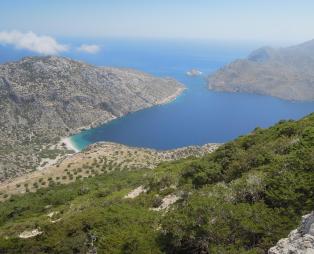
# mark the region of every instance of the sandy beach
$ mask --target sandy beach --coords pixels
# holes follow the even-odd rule
[[[76,153],[81,151],[80,150],[80,149],[77,148],[74,143],[71,139],[70,137],[64,137],[66,138],[62,138],[60,142],[60,143],[65,145],[66,149],[75,151]]]

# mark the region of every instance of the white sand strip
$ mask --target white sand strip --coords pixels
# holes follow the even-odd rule
[[[76,153],[81,151],[80,150],[80,149],[77,148],[75,144],[71,139],[70,137],[65,137],[67,138],[63,138],[61,141],[61,143],[65,144],[65,146],[68,150],[72,150],[76,152]]]

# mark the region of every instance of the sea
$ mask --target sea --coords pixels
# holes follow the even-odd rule
[[[246,57],[252,50],[262,46],[255,42],[239,42],[211,40],[173,40],[113,38],[101,39],[71,38],[58,38],[73,50],[60,54],[98,66],[110,66],[128,68],[134,68],[161,77],[170,77],[176,79],[186,86],[185,92],[169,103],[138,111],[91,129],[83,131],[71,137],[72,142],[80,151],[91,144],[102,141],[115,142],[131,146],[151,148],[162,150],[192,145],[202,145],[208,143],[225,143],[241,135],[245,135],[257,127],[265,128],[270,126],[282,119],[299,119],[314,111],[314,102],[305,102],[289,101],[267,96],[244,93],[231,93],[211,91],[207,88],[206,77],[236,59]],[[34,55],[34,53],[1,45],[0,50],[0,63],[17,60],[25,56]],[[83,43],[101,45],[101,50],[95,54],[84,53],[74,49]],[[202,75],[192,77],[185,74],[192,69],[196,69],[202,72]]]

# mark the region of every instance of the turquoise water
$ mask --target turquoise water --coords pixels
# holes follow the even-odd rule
[[[66,54],[67,56],[93,64],[135,68],[155,75],[172,77],[183,83],[188,89],[174,101],[168,104],[154,107],[136,112],[93,129],[82,132],[72,137],[72,140],[78,148],[83,149],[88,145],[100,141],[111,141],[133,146],[146,147],[161,149],[170,149],[188,145],[201,144],[212,142],[225,142],[231,140],[240,135],[248,133],[256,127],[267,127],[277,122],[281,119],[298,119],[314,111],[314,102],[291,102],[267,96],[239,93],[212,92],[207,89],[205,80],[206,76],[235,59],[245,57],[252,50],[260,45],[219,42],[195,41],[119,40],[109,39],[96,42],[92,40],[89,42],[105,45],[100,53],[93,55],[83,54],[73,51]],[[0,62],[17,59],[30,53],[24,51],[18,52],[6,49],[4,54],[0,55]],[[193,67],[204,72],[204,76],[196,77],[189,77],[184,74]],[[63,41],[72,45],[81,44],[81,39]]]

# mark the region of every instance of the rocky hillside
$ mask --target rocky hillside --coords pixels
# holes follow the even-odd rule
[[[191,146],[170,150],[158,150],[125,146],[120,144],[108,142],[100,142],[90,146],[81,152],[61,158],[54,164],[48,166],[43,169],[35,171],[13,179],[0,183],[0,201],[8,199],[13,195],[29,192],[34,192],[39,189],[48,187],[54,184],[67,184],[83,178],[92,177],[105,173],[113,172],[116,170],[123,171],[127,171],[139,169],[153,169],[163,162],[167,162],[181,159],[189,157],[200,157],[212,152],[218,148],[221,144],[206,144],[202,146]]]
[[[66,165],[65,161],[60,163],[61,175],[31,179],[26,183],[16,183],[16,190],[29,189],[29,192],[21,195],[12,195],[7,188],[0,190],[0,197],[7,200],[0,202],[0,253],[87,253],[186,254],[266,254],[281,239],[287,236],[291,230],[297,228],[302,215],[311,213],[313,209],[314,191],[314,113],[298,121],[282,121],[267,129],[256,128],[253,132],[221,146],[213,152],[201,154],[199,149],[194,149],[196,157],[190,157],[169,162],[163,162],[153,169],[148,169],[143,161],[155,163],[154,156],[158,157],[171,158],[170,153],[154,155],[145,150],[133,150],[129,148],[116,146],[121,151],[115,154],[115,145],[106,143],[90,147],[84,154],[85,165],[80,165],[76,159],[78,154],[71,156],[74,160]],[[288,254],[313,254],[313,215],[307,218],[293,238],[278,243],[282,246],[290,245],[296,249],[289,252],[274,252]],[[171,155],[177,158],[186,153],[179,150]],[[122,162],[121,158],[129,158],[130,168],[125,168],[127,162]],[[104,156],[106,150],[114,154]],[[61,184],[69,179],[74,179],[67,184]],[[117,163],[108,160],[115,158]]]
[[[268,47],[261,48],[251,53],[247,59],[241,60],[237,60],[226,66],[221,69],[208,78],[208,85],[210,89],[222,91],[235,92],[245,92],[261,94],[273,96],[289,100],[303,100],[314,101],[314,40],[298,45],[286,48],[281,48],[277,49]]]
[[[25,58],[20,61],[0,65],[0,180],[32,170],[37,166],[42,156],[47,156],[45,149],[48,145],[56,142],[63,136],[76,132],[79,128],[94,126],[124,115],[128,113],[170,101],[180,94],[184,88],[181,84],[173,80],[165,78],[157,78],[135,70],[99,67],[93,66],[66,58],[49,56],[51,57],[31,57]],[[63,151],[49,151],[49,156],[53,156]]]

